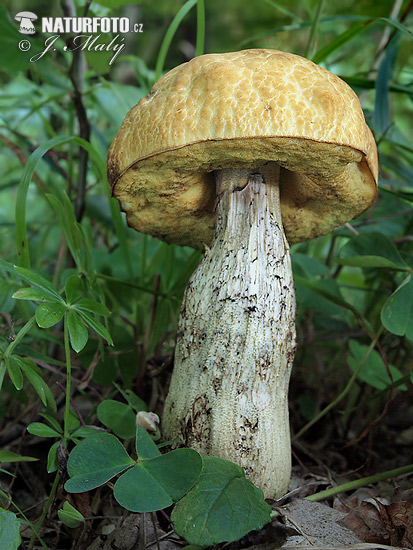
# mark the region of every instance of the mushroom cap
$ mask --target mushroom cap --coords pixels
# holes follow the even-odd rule
[[[267,49],[253,49],[233,53],[211,54],[196,57],[166,73],[126,116],[109,149],[107,165],[109,182],[114,196],[120,201],[130,226],[169,242],[201,248],[212,241],[215,224],[215,182],[213,171],[223,168],[249,166],[253,171],[268,162],[277,162],[281,165],[280,188],[282,219],[287,238],[291,244],[325,234],[365,211],[376,198],[378,165],[375,141],[365,121],[360,102],[352,89],[334,74],[306,59],[293,54]]]
[[[22,11],[24,12],[19,12],[19,13],[15,15],[14,19],[18,21],[19,21],[24,18],[34,20],[38,19],[38,16],[35,14],[31,12],[27,11]]]

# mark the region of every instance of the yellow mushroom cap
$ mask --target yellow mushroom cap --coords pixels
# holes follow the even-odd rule
[[[109,184],[127,215],[129,225],[144,233],[148,233],[169,242],[201,248],[212,241],[215,224],[215,182],[213,171],[223,168],[250,166],[252,171],[270,161],[281,164],[280,190],[283,225],[290,244],[325,234],[365,211],[374,201],[377,191],[378,162],[375,141],[365,121],[360,102],[352,89],[334,74],[306,59],[290,53],[266,49],[253,49],[239,52],[198,56],[166,73],[126,116],[109,150],[107,163]]]

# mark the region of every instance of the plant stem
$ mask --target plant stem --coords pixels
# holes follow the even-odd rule
[[[366,352],[350,379],[348,383],[342,392],[310,421],[292,438],[292,442],[297,440],[312,426],[322,418],[344,398],[348,393],[353,386],[365,362],[376,345],[385,327],[381,326]]]
[[[60,477],[59,473],[57,472],[48,498],[46,502],[41,516],[38,521],[36,525],[36,529],[33,534],[31,538],[30,542],[28,546],[28,550],[33,550],[34,541],[37,537],[42,542],[37,533],[41,528],[43,524],[51,505],[56,493]],[[42,546],[47,549],[47,546],[42,544]]]
[[[16,346],[29,331],[33,325],[35,321],[35,316],[33,316],[20,330],[13,341],[11,342],[7,348],[4,353],[5,358],[10,356],[11,355],[13,350]]]
[[[119,279],[104,274],[96,273],[96,278],[101,279],[118,284],[119,284],[133,288],[149,294],[155,294],[160,297],[166,297],[168,293],[156,291],[152,288],[150,288],[140,285],[124,280]]]
[[[139,369],[136,380],[136,388],[138,395],[141,390],[142,392],[142,384],[144,380],[146,372],[146,359],[150,348],[156,313],[158,304],[158,296],[161,280],[161,276],[159,273],[155,273],[153,283],[153,294],[150,303],[148,317],[146,323],[146,328],[143,341],[142,352]]]
[[[73,86],[73,92],[72,96],[79,128],[79,136],[89,142],[91,129],[83,99],[83,87],[84,55],[83,50],[73,46],[72,38],[69,38],[67,44],[73,53],[72,56],[72,62],[69,71],[69,77]],[[78,164],[79,165],[75,204],[75,212],[77,221],[80,222],[84,214],[86,197],[86,190],[87,170],[89,154],[87,150],[80,146]],[[73,0],[62,0],[62,7],[65,17],[76,17],[76,9]],[[86,15],[90,2],[86,2],[84,15]]]
[[[70,407],[71,385],[71,370],[70,347],[68,325],[68,312],[66,312],[64,319],[64,343],[66,363],[66,398],[65,402],[64,423],[64,437],[63,439],[64,443],[68,441],[69,435],[69,421]]]
[[[413,472],[413,464],[409,465],[377,474],[353,481],[342,484],[309,496],[304,499],[314,501],[319,501],[341,493],[357,489],[364,486],[394,477],[407,473]]]

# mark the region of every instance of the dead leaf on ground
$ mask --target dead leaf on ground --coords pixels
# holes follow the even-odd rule
[[[396,547],[413,548],[413,509],[410,503],[406,501],[402,501],[388,505],[383,504],[374,498],[375,504],[368,501],[363,501],[359,503],[358,498],[354,498],[346,504],[347,511],[350,510],[345,518],[339,521],[340,524],[350,529],[366,542],[384,544],[390,545]]]

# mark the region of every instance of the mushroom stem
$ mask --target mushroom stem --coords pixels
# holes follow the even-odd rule
[[[179,437],[188,445],[202,453],[228,459],[243,467],[248,478],[263,490],[266,498],[277,498],[286,492],[290,478],[291,458],[288,412],[288,386],[295,348],[295,297],[288,243],[283,232],[279,196],[279,182],[280,166],[270,163],[257,170],[243,169],[224,169],[216,172],[217,192],[217,221],[214,242],[189,281],[185,294],[178,327],[174,370],[163,416],[163,435],[168,439]]]

